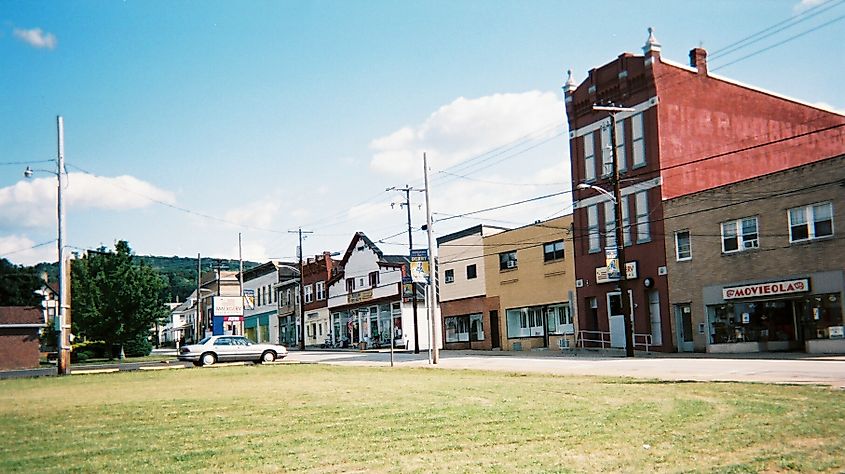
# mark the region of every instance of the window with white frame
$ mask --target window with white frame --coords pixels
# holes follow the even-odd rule
[[[615,128],[615,134],[617,157],[617,169],[621,172],[625,171],[627,166],[626,163],[625,140],[625,135],[626,121],[618,121]]]
[[[470,325],[469,316],[457,316],[455,317],[449,317],[445,318],[446,332],[446,342],[466,342],[470,341]]]
[[[313,288],[311,284],[304,286],[304,300],[306,304],[312,302],[313,300]]]
[[[596,179],[595,168],[594,137],[594,133],[592,132],[583,136],[585,172],[585,181],[592,181]]]
[[[612,159],[610,133],[610,124],[605,124],[600,129],[602,165],[602,176],[609,176],[612,172]]]
[[[506,313],[508,337],[510,338],[543,336],[545,331],[543,321],[543,307],[526,307],[522,308],[507,309]]]
[[[324,281],[320,281],[316,283],[316,298],[319,302],[319,300],[324,300],[326,297],[325,287],[325,283]]]
[[[759,247],[759,241],[757,217],[748,217],[721,223],[722,245],[722,253],[728,253],[742,251]]]
[[[680,261],[691,260],[691,239],[689,230],[684,230],[675,232],[675,242],[676,260]]]
[[[637,243],[649,242],[651,239],[650,235],[648,201],[647,191],[643,191],[635,194],[636,219]]]
[[[604,206],[605,228],[605,236],[606,248],[616,247],[615,215],[614,205],[612,201],[606,201]]]
[[[621,202],[622,200],[621,208],[622,206],[623,228],[623,238],[625,246],[629,246],[632,244],[631,235],[631,231],[629,205],[629,201],[628,196],[623,196]]]
[[[574,334],[574,326],[572,316],[571,309],[568,303],[551,305],[546,307],[547,326],[550,334],[563,335],[569,335]]]
[[[831,236],[834,234],[833,223],[833,216],[832,203],[825,202],[789,209],[788,214],[790,237],[790,242],[798,242],[812,240]]]
[[[600,246],[598,216],[598,209],[597,205],[587,207],[587,229],[588,237],[589,253],[596,253],[601,250]]]
[[[450,283],[454,282],[454,269],[446,269],[444,273],[444,279],[445,283]]]
[[[633,163],[633,167],[642,166],[646,164],[646,157],[644,137],[644,129],[643,114],[639,113],[631,117],[632,139]]]

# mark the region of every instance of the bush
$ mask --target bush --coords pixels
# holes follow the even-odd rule
[[[145,334],[137,337],[134,340],[128,341],[124,344],[124,353],[126,357],[144,357],[149,355],[152,351],[153,347],[147,336]],[[119,347],[118,349],[118,355],[119,353]]]
[[[88,358],[107,358],[109,355],[105,341],[81,341],[81,342],[73,344],[73,349],[74,353],[88,352]]]

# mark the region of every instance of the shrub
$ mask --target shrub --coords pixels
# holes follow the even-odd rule
[[[147,356],[152,352],[153,346],[145,334],[144,335],[140,335],[133,340],[127,341],[124,345],[124,354],[128,357],[143,357]]]

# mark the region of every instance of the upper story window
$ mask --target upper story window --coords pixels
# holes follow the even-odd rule
[[[650,235],[648,201],[647,191],[643,191],[635,194],[636,215],[637,243],[642,243],[649,242],[651,239]]]
[[[617,167],[620,173],[626,170],[627,166],[626,164],[625,137],[626,121],[624,120],[617,122],[615,129],[615,135],[617,159]]]
[[[689,230],[684,230],[675,232],[675,242],[676,260],[680,261],[691,260],[691,239]]]
[[[346,278],[346,292],[350,292],[354,291],[355,287],[355,279],[353,278]]]
[[[606,201],[604,206],[605,228],[605,237],[606,247],[611,248],[616,246],[615,214],[614,205],[612,201]]]
[[[311,303],[313,300],[313,289],[312,285],[308,285],[304,286],[304,299],[305,303]]]
[[[640,114],[633,115],[630,120],[632,132],[632,134],[633,167],[638,167],[646,164],[646,159],[644,135],[644,130],[643,113],[638,113]]]
[[[722,243],[722,252],[727,253],[736,252],[759,247],[757,217],[749,217],[721,223]]]
[[[467,265],[466,270],[466,276],[468,280],[477,278],[477,268],[476,264],[470,264],[472,265]]]
[[[564,258],[564,240],[558,240],[558,241],[546,243],[544,245],[544,262],[547,262],[562,259]]]
[[[833,220],[832,203],[827,202],[789,209],[788,214],[790,234],[790,242],[800,242],[832,236],[834,232],[833,227]]]
[[[504,270],[513,269],[517,268],[517,258],[516,251],[510,251],[510,252],[499,253],[500,266],[500,270]]]
[[[444,277],[445,283],[450,283],[454,282],[454,269],[449,269],[445,271]]]
[[[623,231],[623,235],[624,245],[628,246],[632,245],[631,234],[630,230],[631,228],[630,222],[629,201],[628,196],[623,196],[621,205],[622,209],[623,225],[622,223]]]
[[[610,128],[609,124],[601,125],[600,132],[600,141],[602,161],[602,176],[604,177],[609,176],[612,172],[612,156],[611,151]]]
[[[379,275],[379,271],[369,272],[369,286],[372,287],[377,287],[380,282]]]
[[[326,298],[325,287],[325,283],[324,281],[320,281],[316,283],[316,298],[319,302],[319,300],[323,300]]]
[[[598,207],[595,205],[587,207],[587,217],[589,253],[595,253],[601,250],[600,246],[598,216]]]
[[[591,132],[583,136],[585,172],[585,181],[592,181],[596,179],[595,157],[594,146],[594,133]]]

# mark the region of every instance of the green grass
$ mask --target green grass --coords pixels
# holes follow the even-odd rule
[[[5,380],[0,383],[0,472],[455,472],[770,472],[803,471],[842,472],[845,467],[845,392],[824,387],[721,383],[682,383],[415,368],[345,368],[316,365],[273,365],[122,373],[51,378]]]

